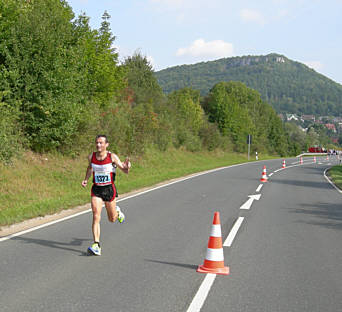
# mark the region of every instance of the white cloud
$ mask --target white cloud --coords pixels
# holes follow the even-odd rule
[[[233,46],[231,43],[225,42],[222,40],[215,40],[206,42],[204,39],[198,39],[193,41],[189,47],[179,48],[176,53],[176,56],[189,56],[199,58],[218,58],[229,57],[233,55]]]
[[[322,70],[324,66],[323,65],[320,61],[307,61],[302,63],[304,63],[304,64],[313,69],[317,71],[318,71]]]
[[[260,25],[264,25],[266,23],[266,19],[265,18],[259,11],[250,9],[243,9],[241,10],[240,11],[240,18],[245,22],[252,22],[256,23]]]
[[[156,64],[154,58],[152,56],[148,55],[147,54],[146,58],[148,62],[149,62],[153,69],[157,68],[156,67]]]

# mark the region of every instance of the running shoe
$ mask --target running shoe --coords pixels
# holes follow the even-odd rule
[[[119,206],[116,206],[116,209],[118,213],[118,219],[119,223],[123,223],[125,220],[125,216],[122,212]]]
[[[101,255],[101,249],[100,245],[96,242],[97,243],[93,243],[89,248],[88,246],[88,251],[89,251],[93,254],[99,256]]]

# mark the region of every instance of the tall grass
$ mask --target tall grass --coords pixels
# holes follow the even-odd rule
[[[342,191],[342,166],[335,166],[330,169],[329,168],[328,174],[330,178],[331,178],[335,185],[339,187]]]

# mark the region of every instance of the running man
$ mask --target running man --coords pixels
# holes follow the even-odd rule
[[[97,135],[95,140],[96,146],[96,152],[91,153],[88,157],[89,164],[87,168],[85,177],[81,186],[86,187],[90,176],[93,175],[93,184],[91,190],[91,206],[93,214],[92,229],[94,243],[87,249],[95,255],[101,255],[100,236],[100,221],[103,202],[107,211],[108,220],[113,223],[117,220],[121,223],[123,223],[125,219],[124,215],[116,204],[116,198],[118,195],[114,182],[116,173],[116,167],[120,168],[124,173],[128,174],[131,164],[128,157],[123,164],[117,155],[106,150],[109,144],[107,137],[104,135]]]

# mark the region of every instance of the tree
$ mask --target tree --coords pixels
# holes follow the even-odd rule
[[[124,85],[122,67],[118,65],[118,56],[112,46],[115,37],[111,34],[109,26],[109,15],[105,13],[103,17],[103,22],[99,30],[91,30],[88,23],[89,19],[83,15],[74,21],[74,14],[66,1],[58,0],[10,1],[12,0],[1,1],[0,38],[0,91],[8,91],[6,98],[6,103],[11,106],[15,106],[20,118],[22,131],[28,140],[29,146],[36,151],[46,151],[56,149],[72,148],[74,142],[79,142],[78,138],[88,129],[89,125],[95,123],[94,118],[99,118],[101,110],[106,109],[120,93]]]
[[[118,54],[113,46],[115,39],[111,31],[109,19],[110,19],[110,15],[105,11],[102,17],[102,21],[100,29],[98,30],[91,31],[88,25],[88,20],[85,24],[85,16],[80,16],[77,22],[77,26],[83,26],[83,51],[85,58],[85,62],[87,69],[89,88],[92,100],[99,103],[102,108],[106,108],[112,102],[114,98],[120,95],[125,86],[124,77],[125,74],[124,67],[118,65]]]
[[[216,122],[222,134],[231,138],[237,150],[241,152],[245,150],[246,146],[246,135],[253,133],[253,123],[251,117],[249,116],[248,109],[244,101],[244,92],[248,92],[247,87],[240,83],[232,82],[222,82],[217,84],[211,89],[208,97],[204,104],[205,109],[208,114],[209,121]]]
[[[200,104],[200,99],[199,92],[190,88],[184,88],[179,90],[175,91],[168,96],[169,104],[174,105],[176,111],[177,119],[179,123],[183,123],[194,135],[197,135],[204,121],[204,112]]]
[[[131,102],[133,106],[142,103],[151,103],[155,105],[153,106],[158,106],[163,99],[164,98],[161,87],[159,85],[156,78],[155,78],[152,66],[145,56],[141,55],[140,53],[136,52],[131,56],[126,58],[124,64],[126,75],[127,82],[129,90],[127,92],[131,98]]]

